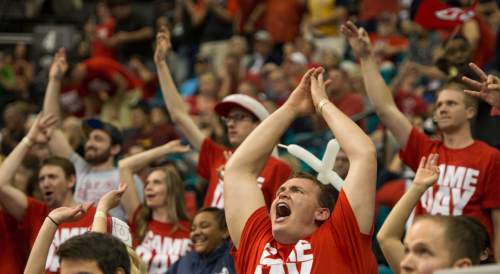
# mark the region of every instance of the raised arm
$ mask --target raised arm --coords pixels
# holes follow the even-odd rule
[[[190,116],[188,107],[179,93],[175,85],[168,67],[165,61],[167,54],[171,48],[170,35],[164,26],[157,34],[156,47],[154,58],[162,92],[169,113],[174,123],[179,126],[180,129],[195,149],[199,150],[203,141],[205,136],[201,130]]]
[[[422,156],[416,175],[412,184],[408,190],[395,205],[382,226],[377,235],[377,239],[384,255],[391,268],[396,274],[400,273],[400,264],[404,256],[404,246],[401,240],[403,236],[406,222],[416,204],[427,189],[432,186],[439,176],[439,170],[437,166],[438,154],[430,154],[427,159]]]
[[[375,59],[372,54],[372,50],[368,35],[364,29],[356,27],[352,22],[349,21],[342,25],[341,30],[348,40],[354,52],[360,59],[364,83],[367,94],[378,115],[384,124],[394,135],[400,146],[405,147],[412,129],[411,123],[397,107],[395,103],[390,90],[380,74],[378,66]]]
[[[11,185],[12,180],[16,171],[21,164],[25,156],[35,141],[46,142],[50,134],[49,129],[58,121],[53,115],[38,116],[33,125],[28,133],[25,137],[14,149],[4,161],[0,167],[0,203],[8,213],[18,220],[22,219],[26,211],[28,203],[26,194]]]
[[[298,117],[312,113],[314,109],[310,95],[310,81],[311,75],[321,73],[323,69],[309,69],[297,87],[292,93],[286,103],[259,124],[243,142],[233,154],[229,160],[225,167],[224,180],[224,198],[226,217],[231,238],[236,247],[238,247],[241,234],[245,224],[250,215],[257,209],[265,205],[263,196],[256,182],[258,175],[264,166],[270,154],[282,135],[291,123]]]
[[[322,73],[316,77],[312,77],[311,82],[311,92],[312,98],[317,110],[325,120],[349,159],[350,166],[343,188],[355,215],[360,231],[365,234],[369,234],[372,226],[374,213],[376,176],[376,150],[374,145],[370,138],[364,133],[362,129],[332,103],[328,98],[325,91],[325,84]]]
[[[47,259],[49,249],[55,234],[58,228],[58,225],[68,222],[76,221],[83,217],[90,206],[90,204],[85,206],[81,204],[73,207],[62,207],[52,210],[46,218],[39,231],[28,259],[24,272],[24,274],[41,274],[45,273],[45,263]]]
[[[189,150],[188,146],[181,145],[180,140],[174,140],[163,145],[128,157],[119,161],[119,169],[120,181],[128,185],[127,189],[123,195],[122,203],[127,214],[132,219],[133,214],[140,204],[139,194],[137,192],[134,182],[133,174],[150,163],[161,157],[174,153],[183,153]]]
[[[64,48],[60,48],[55,55],[49,73],[49,81],[47,86],[43,104],[43,110],[45,114],[53,116],[60,120],[61,118],[59,99],[62,79],[68,68],[68,65],[66,61],[66,56]],[[68,158],[73,152],[73,150],[65,137],[62,134],[56,137],[55,140],[51,141],[49,145],[51,152],[57,156]]]

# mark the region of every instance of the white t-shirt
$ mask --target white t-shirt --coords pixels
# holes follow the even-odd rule
[[[119,179],[119,169],[115,167],[113,169],[105,171],[92,171],[90,165],[80,156],[76,153],[73,153],[69,159],[75,167],[77,180],[74,195],[74,199],[78,202],[93,202],[97,203],[100,198],[105,194],[110,191],[118,188],[120,180]],[[126,222],[128,221],[127,218],[126,213],[122,205],[120,205],[110,210],[109,214]],[[144,186],[140,178],[135,175],[134,180],[137,192],[141,201],[143,200],[144,192]]]

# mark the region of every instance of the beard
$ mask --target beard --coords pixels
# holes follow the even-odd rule
[[[111,147],[107,148],[107,149],[100,153],[95,152],[97,150],[93,149],[92,149],[95,153],[90,154],[88,149],[85,150],[85,159],[89,164],[96,165],[101,164],[107,161],[111,155]]]

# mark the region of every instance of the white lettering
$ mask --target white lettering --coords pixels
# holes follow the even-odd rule
[[[47,256],[46,265],[45,267],[46,271],[54,272],[58,272],[59,266],[59,257],[55,253],[58,247],[67,240],[72,237],[86,233],[90,229],[87,227],[75,227],[67,228],[69,227],[64,227],[58,229],[55,234]]]
[[[190,245],[191,243],[188,238],[177,238],[165,237],[155,234],[151,231],[148,231],[145,238],[141,244],[136,247],[136,253],[143,261],[148,268],[148,273],[163,273],[167,272],[168,268],[191,249]]]
[[[463,210],[475,192],[479,175],[479,171],[475,169],[459,166],[441,164],[439,167],[440,171],[438,182],[438,189],[429,188],[420,199],[422,207],[429,213],[433,215],[437,214],[444,215],[463,215]]]
[[[259,264],[255,269],[254,274],[282,274],[286,273],[291,274],[310,274],[312,269],[313,260],[312,247],[308,241],[304,240],[299,240],[288,256],[286,263],[280,256],[276,248],[272,247],[269,242],[266,245],[262,253]]]

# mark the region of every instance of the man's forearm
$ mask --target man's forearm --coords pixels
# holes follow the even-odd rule
[[[351,162],[356,160],[365,161],[368,153],[371,156],[375,151],[374,145],[370,138],[365,134],[361,128],[332,103],[329,103],[323,108],[322,113],[323,117],[339,142],[342,148]]]
[[[176,88],[169,69],[167,65],[164,60],[155,61],[159,80],[160,85],[163,97],[164,97],[167,108],[171,117],[175,120],[175,116],[181,113],[187,113],[187,107],[183,99]]]
[[[141,41],[152,38],[153,36],[153,29],[150,27],[144,27],[140,29],[135,31],[127,32],[124,38],[124,43],[130,42]]]
[[[267,118],[255,129],[251,133],[242,143],[231,157],[226,166],[226,172],[245,173],[249,173],[257,176],[264,166],[275,145],[291,123],[296,119],[297,115],[294,110],[285,104],[273,113]]]
[[[50,219],[46,218],[39,232],[29,256],[24,273],[25,274],[33,274],[44,273],[45,268],[45,264],[50,246],[52,244],[52,240],[56,232],[57,227]]]
[[[23,139],[14,149],[2,163],[0,166],[0,186],[9,185],[10,181],[13,178],[16,171],[21,164],[25,156],[29,149],[30,144],[27,143],[34,141],[32,140]]]
[[[371,102],[374,106],[378,114],[383,113],[387,107],[396,107],[394,100],[390,91],[381,75],[380,76],[379,68],[373,56],[370,55],[361,59],[361,65],[362,73],[366,91],[369,98]]]
[[[47,86],[43,104],[43,110],[45,115],[49,115],[51,114],[58,118],[60,118],[60,108],[58,99],[60,90],[61,88],[61,82],[58,78],[50,77]]]
[[[129,168],[134,171],[136,171],[141,168],[147,165],[157,159],[161,157],[169,154],[169,148],[164,146],[161,146],[145,151],[135,155],[130,156],[120,160],[119,165],[120,168],[123,167]]]

